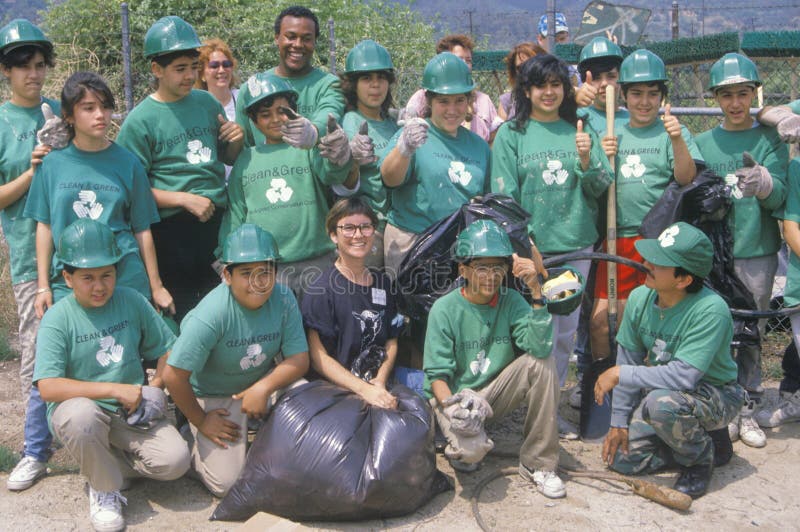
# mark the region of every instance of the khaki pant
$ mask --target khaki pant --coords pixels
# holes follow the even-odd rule
[[[123,479],[141,476],[158,480],[173,480],[182,476],[189,468],[190,458],[187,446],[176,429],[165,419],[149,429],[130,426],[118,415],[102,408],[95,402],[87,398],[73,398],[60,403],[53,412],[52,421],[53,432],[79,464],[81,473],[86,476],[91,487],[97,491],[107,492],[122,489]]]
[[[20,362],[20,381],[23,400],[27,409],[27,402],[30,392],[34,367],[35,343],[40,320],[36,316],[34,305],[38,285],[36,280],[13,285],[13,292],[16,303],[19,322]]]
[[[493,417],[487,421],[492,422],[509,414],[521,404],[527,404],[527,412],[523,428],[523,442],[520,452],[520,463],[533,470],[541,469],[555,471],[558,461],[558,437],[556,414],[560,394],[555,359],[551,356],[544,359],[539,359],[527,354],[523,354],[505,368],[489,385],[478,391],[490,404],[493,410]],[[474,442],[460,442],[461,437],[450,430],[450,423],[435,399],[431,399],[437,422],[448,442],[453,442],[453,447],[473,446]]]
[[[405,257],[416,242],[419,236],[418,234],[405,231],[387,222],[383,237],[384,262],[385,272],[392,281],[396,280],[399,272],[400,267]]]
[[[303,295],[308,289],[334,262],[334,254],[331,252],[327,252],[320,256],[304,260],[278,264],[278,270],[276,280],[277,282],[286,286],[292,290],[300,303]]]

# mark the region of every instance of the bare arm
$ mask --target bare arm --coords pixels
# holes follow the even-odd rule
[[[406,157],[401,154],[399,149],[395,147],[386,156],[381,166],[381,176],[385,185],[389,187],[396,187],[403,183],[411,161],[411,157]]]
[[[431,383],[432,392],[437,401],[441,405],[443,405],[445,400],[451,396],[452,392],[450,389],[448,384],[443,380],[436,380]]]
[[[49,283],[50,267],[52,260],[54,247],[51,226],[40,222],[37,225],[35,241],[38,282],[38,288],[34,306],[37,317],[41,318],[46,310],[53,305],[53,298]]]
[[[162,209],[171,208],[181,208],[186,210],[197,217],[202,223],[211,218],[215,209],[215,205],[210,199],[203,196],[187,192],[173,191],[151,188],[152,192],[158,207]]]
[[[789,220],[784,220],[783,225],[784,239],[791,250],[795,255],[800,256],[800,224],[797,222]]]
[[[163,285],[158,268],[157,258],[151,230],[149,228],[135,234],[144,265],[149,279],[152,296],[153,301],[158,308],[166,310],[171,314],[175,314],[175,305],[172,297]]]
[[[41,164],[42,160],[51,150],[50,146],[44,145],[37,145],[33,150],[31,157],[31,166],[24,172],[12,180],[0,187],[0,210],[4,209],[18,200],[28,191],[34,175],[37,166]]]
[[[286,387],[301,378],[308,371],[309,359],[307,352],[301,352],[287,358],[275,367],[275,369],[243,391],[232,396],[236,400],[242,400],[241,411],[251,418],[257,419],[264,417],[267,413],[267,403],[271,394],[278,390]]]
[[[38,381],[38,386],[42,399],[47,402],[61,402],[74,398],[83,397],[95,400],[102,399],[112,399],[118,401],[129,414],[135,411],[141,400],[141,385],[136,385],[106,382],[91,382],[59,377],[42,379]]]
[[[381,366],[375,378],[372,379],[371,383],[381,386],[385,388],[392,370],[394,366],[397,354],[398,347],[398,343],[397,339],[388,339],[385,345],[385,349],[387,356],[387,358]]]

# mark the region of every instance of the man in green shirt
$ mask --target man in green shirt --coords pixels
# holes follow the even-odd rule
[[[338,78],[311,65],[317,38],[320,34],[318,18],[311,10],[300,6],[292,6],[285,9],[277,16],[274,26],[274,38],[279,54],[279,65],[266,71],[287,81],[298,94],[297,109],[301,116],[288,122],[283,128],[284,138],[286,143],[299,148],[309,149],[315,145],[319,137],[324,134],[328,115],[332,113],[337,120],[341,119],[345,105]],[[236,120],[244,130],[246,146],[251,146],[264,144],[264,136],[248,118],[244,103],[250,99],[248,84],[244,83],[241,87],[236,104]]]
[[[181,335],[173,347],[164,371],[164,380],[175,402],[191,424],[186,433],[192,452],[192,466],[211,493],[219,497],[224,496],[237,479],[245,463],[247,436],[247,418],[260,419],[268,413],[271,395],[293,384],[305,374],[309,366],[308,349],[300,311],[294,296],[288,288],[275,282],[276,262],[280,257],[275,241],[270,233],[253,224],[244,224],[228,236],[224,246],[222,260],[226,265],[223,271],[224,281],[213,290],[189,313],[181,324]]]
[[[761,83],[756,66],[751,60],[741,54],[729,53],[713,64],[710,71],[710,89],[724,114],[723,124],[697,136],[696,142],[709,168],[724,179],[731,188],[732,214],[729,218],[734,242],[733,248],[734,266],[737,275],[752,295],[759,310],[768,310],[778,259],[777,253],[782,243],[780,228],[772,212],[783,206],[786,196],[786,169],[788,161],[788,150],[775,129],[755,123],[749,111]],[[738,349],[736,358],[739,369],[739,383],[747,390],[749,397],[739,417],[732,422],[730,429],[732,439],[740,438],[745,444],[754,447],[766,446],[766,437],[752,416],[763,392],[761,384],[761,345],[749,346],[745,344]],[[758,326],[763,337],[765,330],[766,320],[761,320]]]
[[[521,404],[527,404],[519,468],[520,475],[535,484],[545,497],[558,498],[566,496],[565,484],[555,473],[558,460],[558,435],[556,419],[559,391],[555,360],[550,355],[553,343],[553,329],[550,314],[545,306],[534,261],[516,256],[505,232],[494,221],[478,220],[458,235],[454,256],[465,284],[435,302],[429,314],[424,351],[425,393],[434,409],[437,421],[448,442],[445,453],[454,469],[467,472],[476,470],[481,460],[494,445],[483,429],[483,422],[502,418]],[[527,284],[534,299],[531,307],[517,291],[502,286],[510,264],[514,275]]]
[[[613,389],[611,427],[603,445],[602,456],[612,469],[624,474],[651,473],[672,465],[679,466],[680,474],[674,487],[696,499],[706,493],[717,456],[712,432],[724,431],[743,405],[744,391],[737,382],[737,368],[730,352],[733,329],[732,318],[724,300],[702,284],[711,269],[713,253],[711,242],[700,230],[681,221],[665,229],[657,239],[642,239],[635,244],[649,271],[644,284],[631,293],[618,336],[617,365],[601,374],[595,385],[595,399],[601,405],[605,394]]]
[[[125,529],[120,505],[126,501],[120,494],[127,478],[142,476],[159,480],[173,480],[182,476],[189,468],[189,451],[179,433],[165,417],[166,401],[159,370],[148,387],[141,360],[158,360],[161,368],[175,337],[144,296],[130,288],[116,286],[116,266],[123,255],[110,228],[98,221],[83,217],[64,229],[57,250],[64,264],[63,275],[73,293],[60,300],[44,314],[38,334],[34,380],[47,404],[48,417],[54,433],[77,462],[89,485],[90,517],[95,530],[112,531]]]

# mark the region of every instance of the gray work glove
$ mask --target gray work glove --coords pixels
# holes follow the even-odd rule
[[[742,197],[749,197],[754,196],[760,200],[766,199],[773,190],[773,180],[767,168],[758,164],[748,152],[743,152],[743,168],[736,169],[735,174],[738,179],[738,186],[742,193]]]
[[[282,106],[279,110],[290,119],[281,126],[281,130],[283,141],[292,146],[302,149],[310,149],[315,146],[318,138],[318,133],[316,128],[310,120],[298,114],[290,108]]]
[[[800,115],[795,114],[789,109],[782,107],[774,107],[762,112],[759,118],[760,123],[768,126],[775,127],[783,142],[788,143],[796,143],[800,142]]]
[[[340,167],[344,166],[349,160],[351,156],[350,144],[346,134],[339,124],[333,114],[329,114],[327,124],[327,134],[320,139],[319,148],[320,155],[324,158],[328,159],[334,165]]]
[[[61,149],[67,146],[69,142],[69,133],[67,123],[59,117],[55,116],[50,106],[46,103],[42,103],[41,109],[45,119],[44,125],[37,133],[37,139],[40,144],[49,146],[53,149]]]
[[[350,141],[350,148],[354,162],[360,166],[370,164],[376,162],[378,158],[375,154],[374,144],[368,133],[368,125],[365,120],[361,125],[358,132]]]
[[[166,416],[167,408],[167,398],[165,392],[160,388],[152,386],[142,386],[142,398],[140,403],[136,410],[131,414],[127,416],[126,421],[128,425],[133,425],[145,428],[150,428]]]
[[[474,391],[470,389],[464,389],[446,399],[443,403],[444,413],[451,422],[451,430],[456,433],[467,436],[471,436],[478,435],[483,429],[485,420],[493,415],[493,411],[490,405],[484,398]]]
[[[405,157],[410,158],[418,148],[427,141],[429,124],[423,118],[412,118],[405,121],[402,132],[396,144],[400,154]]]

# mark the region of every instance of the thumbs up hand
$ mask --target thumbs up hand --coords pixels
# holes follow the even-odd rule
[[[584,125],[583,120],[578,120],[576,125],[577,129],[575,139],[577,153],[581,161],[581,164],[584,170],[588,169],[592,142],[590,135],[584,131]]]
[[[598,90],[593,83],[593,76],[591,71],[586,71],[586,78],[581,86],[575,94],[575,101],[579,107],[587,107],[593,104],[594,101],[598,94]]]
[[[281,126],[281,130],[283,141],[292,146],[302,149],[311,149],[316,145],[318,137],[318,131],[312,122],[308,119],[297,113],[290,108],[282,106],[279,110],[289,119]]]
[[[678,120],[675,116],[671,114],[671,104],[666,104],[664,114],[662,118],[664,127],[671,139],[676,139],[681,137],[681,126]]]
[[[377,161],[377,157],[374,152],[374,145],[372,140],[368,134],[368,125],[365,120],[360,127],[358,133],[354,135],[350,142],[350,148],[354,162],[359,165],[365,165],[373,163]]]
[[[340,167],[345,165],[350,160],[351,152],[349,141],[344,131],[338,123],[335,116],[329,113],[327,124],[327,134],[320,139],[319,147],[320,155],[324,158],[328,159],[333,164]]]
[[[233,121],[228,121],[222,114],[218,114],[217,118],[220,125],[219,136],[218,138],[224,142],[229,143],[237,142],[243,140],[244,134],[242,129],[239,124]]]
[[[54,149],[62,149],[69,143],[70,137],[67,123],[59,117],[54,114],[48,103],[42,103],[41,108],[45,121],[44,125],[37,133],[37,139],[39,144],[48,146]]]

